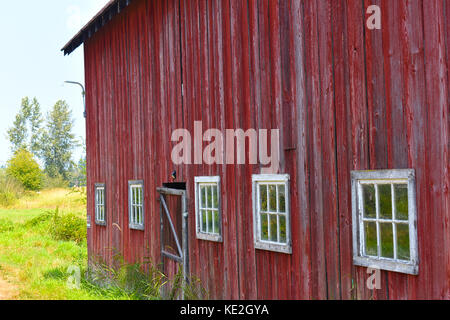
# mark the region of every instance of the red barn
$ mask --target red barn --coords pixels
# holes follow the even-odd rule
[[[129,263],[149,258],[170,274],[179,262],[186,273],[198,277],[213,299],[450,299],[450,161],[449,70],[450,60],[450,0],[303,0],[226,0],[112,0],[62,49],[67,55],[84,43],[87,118],[88,244],[89,256],[111,262],[115,252],[120,252]]]

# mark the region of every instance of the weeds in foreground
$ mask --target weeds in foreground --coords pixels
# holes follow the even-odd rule
[[[186,281],[183,276],[181,265],[172,280],[160,271],[160,266],[153,264],[151,260],[147,259],[142,263],[126,264],[121,256],[114,257],[116,267],[112,267],[105,263],[93,263],[86,274],[84,285],[90,286],[91,290],[97,290],[103,294],[126,296],[134,300],[174,300],[183,298],[187,300],[199,300],[207,298],[207,292],[202,286],[199,279],[192,276]]]

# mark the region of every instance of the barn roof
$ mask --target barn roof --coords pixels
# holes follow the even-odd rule
[[[80,31],[60,50],[66,55],[71,53],[88,39],[91,37],[114,17],[130,4],[132,0],[110,0]]]

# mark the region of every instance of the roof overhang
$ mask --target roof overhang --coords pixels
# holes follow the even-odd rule
[[[90,38],[99,30],[130,4],[132,0],[111,0],[71,39],[61,50],[66,55],[70,54],[88,39]]]

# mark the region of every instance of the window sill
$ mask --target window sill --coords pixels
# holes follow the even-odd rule
[[[371,258],[367,257],[355,256],[357,257],[353,257],[353,261],[354,265],[359,266],[365,267],[376,268],[383,270],[414,275],[418,275],[419,268],[418,263],[393,261],[384,259]]]
[[[276,244],[272,243],[262,242],[256,242],[255,245],[255,249],[277,252],[287,254],[292,254],[292,247],[289,245]]]
[[[198,232],[197,235],[197,239],[199,240],[203,240],[207,241],[216,242],[222,243],[223,241],[222,236],[220,235],[209,234],[201,233]]]
[[[98,226],[102,226],[106,227],[107,225],[107,223],[105,222],[101,222],[97,221],[94,223]]]
[[[129,227],[131,230],[144,231],[145,229],[146,228],[142,225],[131,225],[130,223]]]

